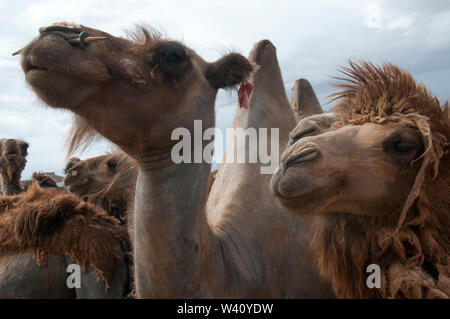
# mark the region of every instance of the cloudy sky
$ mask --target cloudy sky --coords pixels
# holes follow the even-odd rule
[[[133,28],[135,24],[145,23],[157,28],[170,38],[182,41],[210,62],[231,50],[248,55],[254,43],[262,39],[268,39],[275,43],[288,95],[295,80],[302,77],[310,80],[322,103],[326,103],[328,95],[334,91],[329,84],[329,75],[335,75],[337,66],[344,64],[349,58],[368,59],[376,63],[388,61],[405,68],[426,85],[442,100],[450,99],[450,0],[414,0],[394,1],[368,0],[264,1],[194,0],[188,1],[160,0],[156,1],[138,0],[118,1],[114,0],[42,1],[0,0],[0,114],[0,138],[22,138],[30,143],[28,163],[22,178],[29,178],[33,171],[54,171],[61,175],[65,160],[64,138],[71,124],[71,114],[46,108],[26,86],[19,64],[19,58],[10,56],[12,52],[20,48],[37,35],[39,27],[60,21],[72,21],[100,29],[115,35],[125,36],[125,30]],[[219,92],[216,109],[219,128],[231,127],[234,109],[232,102],[236,101],[236,92]],[[105,153],[111,147],[105,142],[97,142],[80,157],[85,158]]]

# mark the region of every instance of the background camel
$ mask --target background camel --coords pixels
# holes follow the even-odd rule
[[[33,181],[36,181],[41,188],[58,188],[58,186],[56,182],[50,175],[43,172],[34,172],[32,175],[32,179],[30,180],[22,181],[21,184],[23,191],[26,191]]]
[[[26,192],[13,196],[0,196],[0,298],[123,298],[129,294],[131,281],[127,251],[129,245],[125,229],[121,228],[116,220],[75,196],[67,194],[56,188],[43,189],[34,181]],[[69,274],[67,270],[70,264],[77,264],[81,269],[80,288],[68,288],[67,281]]]
[[[0,139],[0,176],[3,195],[12,195],[20,193],[22,189],[20,181],[22,172],[25,168],[28,145],[28,143],[18,139]]]
[[[337,85],[343,90],[335,94],[338,114],[316,115],[302,119],[291,133],[290,145],[282,156],[281,165],[272,178],[272,190],[281,203],[296,213],[315,215],[314,235],[311,240],[322,274],[331,279],[337,296],[347,298],[448,298],[450,293],[450,156],[448,149],[450,138],[450,121],[447,101],[443,106],[423,86],[416,83],[410,74],[389,63],[379,67],[366,62],[356,64],[351,62],[349,67],[343,69],[344,76]],[[365,281],[369,275],[366,270],[371,263],[381,267],[381,287],[370,289]]]
[[[247,80],[256,63],[260,68],[252,80],[256,88],[250,98],[249,109],[238,109],[234,127],[258,127],[279,128],[281,147],[287,142],[289,130],[295,125],[294,117],[286,97],[273,45],[266,40],[257,44],[251,54],[252,63],[239,54],[231,53],[213,63],[206,62],[193,51],[178,42],[162,39],[144,30],[133,41],[116,37],[94,29],[62,23],[41,29],[38,37],[22,50],[22,65],[27,82],[42,100],[52,107],[68,109],[78,115],[72,147],[91,138],[93,129],[116,144],[136,161],[139,168],[135,198],[134,221],[134,253],[137,295],[142,297],[320,297],[332,295],[327,283],[320,280],[305,249],[299,242],[302,224],[280,213],[282,209],[268,192],[269,177],[259,173],[260,164],[222,166],[209,194],[210,164],[204,162],[175,164],[170,157],[172,146],[177,142],[170,137],[175,128],[187,128],[192,134],[195,119],[202,119],[202,131],[214,126],[214,102],[218,89],[232,86]],[[107,38],[102,42],[77,44],[67,41],[80,35],[83,30],[93,39]],[[202,141],[200,147],[208,143]]]
[[[64,183],[68,188],[69,192],[76,194],[85,199],[103,208],[108,214],[117,218],[122,224],[126,224],[128,207],[132,203],[137,175],[137,168],[134,161],[122,152],[115,152],[115,153],[99,156],[83,160],[75,158],[70,159],[66,166],[66,175],[64,179]]]

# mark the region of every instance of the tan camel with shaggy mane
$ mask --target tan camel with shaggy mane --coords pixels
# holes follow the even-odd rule
[[[142,29],[134,41],[113,36],[104,32],[83,26],[62,23],[40,29],[40,35],[22,50],[22,65],[27,82],[42,100],[52,107],[68,109],[78,116],[72,146],[90,140],[96,131],[117,145],[136,161],[139,168],[134,205],[134,254],[137,296],[146,298],[153,297],[189,298],[194,297],[333,297],[330,285],[321,280],[312,264],[310,252],[298,241],[304,227],[298,220],[282,213],[283,209],[269,192],[270,175],[260,175],[261,163],[249,164],[222,164],[209,193],[211,164],[205,162],[175,164],[171,158],[171,149],[178,141],[170,137],[175,128],[186,128],[193,136],[195,120],[202,120],[202,132],[215,125],[214,106],[217,90],[247,81],[257,65],[259,69],[250,80],[255,85],[248,108],[238,108],[233,127],[263,127],[279,129],[281,148],[287,143],[289,132],[296,122],[286,97],[273,45],[268,41],[262,41],[255,46],[249,60],[239,54],[231,53],[212,63],[206,62],[191,49],[178,42],[163,39]],[[195,147],[202,149],[211,141],[203,141]]]
[[[344,74],[337,86],[343,90],[334,95],[337,114],[314,115],[303,119],[291,133],[290,145],[283,155],[280,167],[272,177],[272,190],[284,206],[299,214],[309,214],[314,222],[313,235],[310,241],[316,254],[321,273],[332,281],[337,296],[343,298],[448,298],[450,294],[450,127],[448,103],[442,104],[407,72],[391,64],[379,67],[366,62],[356,63],[350,62],[350,66],[342,69]],[[366,281],[368,276],[367,267],[373,263],[380,267],[381,288],[369,288]]]
[[[17,139],[0,139],[0,178],[2,191],[3,195],[15,195],[23,191],[20,181],[22,172],[25,169],[27,152],[29,146],[27,142]]]

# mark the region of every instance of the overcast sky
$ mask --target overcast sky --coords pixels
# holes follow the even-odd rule
[[[336,74],[336,68],[346,63],[349,58],[368,59],[376,63],[392,62],[408,70],[442,100],[450,98],[450,0],[422,0],[388,1],[367,0],[265,1],[216,1],[212,0],[196,1],[83,0],[75,1],[40,1],[0,0],[0,138],[22,138],[30,143],[28,162],[22,178],[29,178],[33,171],[54,171],[61,175],[65,160],[64,138],[71,124],[71,114],[46,108],[26,86],[23,74],[19,66],[19,57],[12,57],[11,53],[22,47],[37,35],[39,27],[60,21],[72,21],[102,30],[117,36],[125,36],[125,30],[133,28],[135,24],[144,23],[157,28],[170,38],[182,41],[210,62],[231,50],[248,55],[254,43],[263,39],[270,39],[276,47],[288,95],[296,79],[303,77],[311,82],[322,103],[326,103],[328,95],[333,92],[329,76]],[[223,106],[236,100],[236,93],[220,91],[217,102],[217,126],[221,128],[231,127],[234,110],[234,105]],[[94,145],[80,157],[85,158],[105,153],[110,147],[105,141]]]

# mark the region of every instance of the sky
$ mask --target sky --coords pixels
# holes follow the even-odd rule
[[[411,72],[418,81],[422,82],[442,101],[450,98],[450,0],[393,0],[385,1],[381,0],[251,1],[230,1],[198,0],[182,1],[168,0],[150,1],[138,0],[118,1],[114,0],[42,1],[0,0],[0,138],[21,138],[30,143],[28,162],[21,178],[28,179],[34,171],[55,172],[60,175],[67,159],[64,141],[73,119],[69,112],[52,110],[38,100],[26,84],[19,63],[20,57],[12,57],[11,53],[21,48],[37,35],[39,27],[62,21],[69,21],[100,29],[116,36],[126,36],[126,30],[133,29],[136,24],[145,24],[153,26],[169,38],[182,41],[208,61],[214,61],[230,51],[239,52],[247,56],[255,43],[263,39],[268,39],[275,45],[288,96],[295,81],[299,78],[307,78],[311,83],[322,104],[328,103],[327,96],[334,92],[330,77],[337,74],[337,68],[351,59],[366,59],[376,63],[391,62]],[[216,102],[217,127],[224,129],[232,126],[237,92],[220,90]],[[114,148],[106,141],[98,141],[82,154],[74,154],[84,158],[103,154]]]

